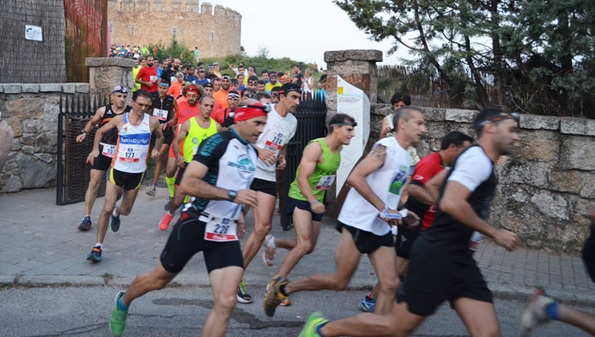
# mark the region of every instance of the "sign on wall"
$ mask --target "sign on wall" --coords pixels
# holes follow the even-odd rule
[[[30,25],[25,25],[25,38],[26,40],[39,41],[43,41],[43,38],[42,27],[38,26]]]
[[[336,190],[338,195],[352,169],[362,155],[368,140],[370,131],[370,102],[366,94],[360,89],[350,84],[337,74],[337,112],[347,114],[353,117],[357,123],[355,130],[355,137],[351,139],[350,144],[343,147],[341,154],[341,163],[337,173],[337,186]]]

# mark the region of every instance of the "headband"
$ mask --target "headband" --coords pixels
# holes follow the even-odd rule
[[[235,112],[234,122],[237,122],[246,120],[267,115],[270,110],[270,106],[264,105],[261,103],[257,103],[257,104],[239,107],[235,109],[234,114]]]

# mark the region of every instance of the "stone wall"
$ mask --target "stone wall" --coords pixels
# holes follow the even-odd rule
[[[499,181],[498,194],[493,204],[490,221],[496,225],[506,228],[519,234],[523,245],[531,248],[574,253],[580,250],[588,231],[589,221],[586,215],[589,207],[595,205],[595,120],[529,115],[521,115],[519,133],[521,140],[515,153],[503,159],[497,166]],[[478,111],[449,109],[423,108],[427,121],[428,136],[417,148],[421,157],[439,149],[441,138],[449,132],[456,130],[475,136],[471,123]],[[371,136],[377,139],[383,116],[392,113],[390,105],[377,104],[372,106],[371,124]]]
[[[89,85],[85,83],[49,84],[0,84],[0,120],[6,121],[12,128],[14,136],[12,147],[7,160],[0,174],[0,193],[7,192],[16,192],[22,189],[39,188],[55,186],[56,175],[57,137],[60,95],[65,94],[89,93]]]
[[[242,17],[237,11],[217,5],[213,7],[210,3],[204,2],[199,5],[199,0],[108,0],[108,23],[112,43],[127,45],[136,45],[143,46],[150,43],[156,43],[161,41],[167,46],[174,38],[191,49],[198,46],[201,57],[216,57],[241,53],[241,21]]]

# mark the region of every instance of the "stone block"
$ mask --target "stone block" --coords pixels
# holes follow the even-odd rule
[[[6,179],[2,178],[0,181],[1,186],[0,187],[0,193],[12,193],[20,191],[22,188],[22,183],[19,177],[14,175],[7,175]]]
[[[65,93],[74,93],[76,92],[76,88],[75,84],[69,83],[64,83],[66,84],[62,84],[62,92]]]
[[[62,92],[62,85],[59,83],[43,83],[45,84],[40,84],[40,92],[55,92],[59,93]]]
[[[75,92],[78,93],[89,93],[89,84],[85,83],[75,83]]]
[[[8,124],[9,124],[13,131],[13,135],[15,139],[21,137],[23,133],[20,119],[16,118],[11,118],[6,120]]]
[[[595,144],[592,138],[588,137],[569,136],[563,138],[562,141],[560,157],[560,166],[564,169],[576,169],[590,171],[595,168]]]
[[[13,145],[13,140],[14,136],[13,131],[9,124],[5,121],[3,119],[0,123],[0,173],[5,164],[9,154],[12,149]]]
[[[592,170],[591,172],[583,172],[581,175],[581,180],[580,178],[581,184],[580,189],[579,196],[584,198],[595,199],[595,171]]]
[[[22,98],[13,99],[6,102],[6,108],[8,116],[20,119],[39,118],[43,116],[43,111],[44,99],[39,97],[20,97]]]
[[[393,113],[393,111],[390,105],[384,104],[372,104],[371,107],[371,114],[375,114],[383,117],[389,115]]]
[[[543,214],[548,217],[553,218],[564,220],[568,220],[570,219],[567,200],[563,196],[559,194],[554,194],[550,192],[546,191],[540,191],[534,195],[531,199],[531,201],[536,208]]]
[[[85,58],[85,65],[88,67],[114,67],[132,68],[134,65],[134,61],[131,59],[119,58],[98,57],[94,58]]]
[[[461,122],[468,123],[472,123],[475,117],[478,113],[478,112],[474,110],[452,109],[446,109],[445,116],[445,120],[448,121]]]
[[[21,147],[21,144],[20,139],[22,138],[14,138],[12,144],[11,151],[19,151]]]
[[[422,108],[426,121],[444,121],[445,119],[446,112],[447,110],[446,109],[434,108]]]
[[[4,85],[2,84],[0,84],[0,93],[3,93],[4,91]]]
[[[576,170],[571,170],[561,171],[557,170],[549,173],[548,176],[548,181],[550,184],[550,189],[559,192],[579,193],[579,191],[581,184],[581,172]]]
[[[45,163],[31,156],[21,154],[17,156],[17,160],[19,169],[19,174],[22,180],[23,188],[41,188],[50,186],[55,182],[56,174],[56,169],[55,165]]]
[[[338,51],[326,51],[324,54],[324,61],[328,63],[333,62],[358,61],[378,62],[382,62],[383,58],[382,51],[376,50],[342,50]]]
[[[536,129],[551,130],[558,130],[560,126],[560,117],[552,116],[546,116],[527,114],[521,114],[520,119],[520,127],[524,129],[531,129],[538,130]]]
[[[3,85],[4,89],[4,93],[7,94],[16,94],[21,93],[22,87],[20,84],[5,84]]]
[[[41,128],[42,121],[41,120],[33,119],[27,119],[22,122],[24,135],[25,134],[34,134],[38,132]]]
[[[560,126],[560,132],[563,134],[568,134],[590,136],[595,136],[595,120],[591,119],[575,118],[566,117],[561,119]]]
[[[34,146],[30,145],[24,145],[21,147],[21,151],[24,153],[29,154],[33,154],[35,153],[34,148]]]
[[[526,160],[549,161],[554,161],[558,159],[559,149],[559,140],[553,139],[545,139],[531,131],[520,133],[521,140],[518,145],[519,155]]]
[[[544,188],[548,187],[547,173],[552,171],[554,164],[547,162],[529,162],[514,158],[515,157],[510,157],[502,166],[498,169],[500,173],[500,183],[505,184],[515,183]]]
[[[38,84],[23,84],[21,89],[23,93],[38,93],[40,90],[40,85]]]
[[[37,154],[41,152],[46,153],[57,153],[57,138],[54,132],[40,132],[37,136],[35,140],[35,150]]]
[[[37,153],[33,156],[36,158],[48,164],[53,162],[54,161],[54,157],[52,154],[46,153]]]

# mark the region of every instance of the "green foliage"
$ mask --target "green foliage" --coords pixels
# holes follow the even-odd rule
[[[170,44],[166,47],[161,40],[157,43],[145,46],[154,57],[161,61],[170,56],[173,58],[179,58],[182,64],[194,64],[194,55],[193,51],[183,44],[174,39]]]

